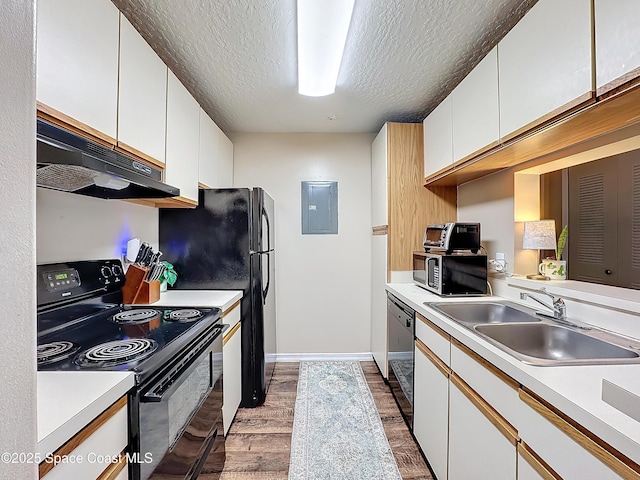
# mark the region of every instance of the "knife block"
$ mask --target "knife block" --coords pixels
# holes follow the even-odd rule
[[[145,278],[148,272],[148,268],[143,267],[136,265],[130,265],[126,273],[125,283],[122,289],[123,299],[123,303],[128,304],[150,304],[156,302],[160,299],[160,282],[156,280],[151,282],[146,281]]]

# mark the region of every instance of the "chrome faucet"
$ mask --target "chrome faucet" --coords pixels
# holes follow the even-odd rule
[[[553,311],[552,315],[545,312],[536,312],[541,315],[551,317],[556,320],[566,321],[566,306],[563,299],[550,293],[549,294],[544,287],[536,291],[548,296],[552,299],[552,305],[550,305],[536,297],[526,292],[520,292],[520,300],[525,300],[529,298],[548,308]]]

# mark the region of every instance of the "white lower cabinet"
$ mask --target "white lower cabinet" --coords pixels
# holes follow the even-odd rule
[[[223,418],[224,434],[226,435],[233,421],[239,406],[241,399],[241,334],[240,311],[240,305],[238,304],[223,315],[223,323],[231,325],[231,329],[226,332],[223,341],[223,380],[224,384],[223,391]]]
[[[447,476],[448,443],[449,427],[449,379],[446,367],[420,340],[416,340],[414,378],[419,379],[414,385],[414,403],[413,432],[429,463],[438,480],[445,480]]]
[[[387,351],[387,298],[385,292],[385,287],[387,279],[387,247],[388,235],[372,235],[372,301],[371,324],[371,343],[372,355],[384,378],[388,378]]]
[[[449,445],[448,480],[490,479],[495,480],[514,480],[516,476],[516,465],[517,459],[515,438],[509,438],[489,419],[491,414],[495,414],[487,404],[480,408],[484,401],[460,381],[456,376],[452,374],[450,386],[449,411]],[[474,401],[468,397],[475,395]]]
[[[529,394],[521,390],[520,395],[522,400],[521,405],[519,433],[522,439],[562,478],[566,480],[588,480],[639,479],[640,475],[606,449],[570,424]]]
[[[99,416],[54,453],[55,457],[81,460],[76,462],[61,462],[51,468],[51,464],[44,463],[40,464],[40,478],[48,480],[89,479],[112,480],[125,480],[129,477],[125,457],[121,456],[118,462],[118,456],[126,450],[128,441],[128,422],[126,397],[123,397]]]

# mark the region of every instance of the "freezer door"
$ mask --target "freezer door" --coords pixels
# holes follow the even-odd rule
[[[253,250],[256,252],[263,252],[275,250],[275,233],[274,214],[275,206],[274,201],[263,189],[256,187],[252,192],[253,239]]]

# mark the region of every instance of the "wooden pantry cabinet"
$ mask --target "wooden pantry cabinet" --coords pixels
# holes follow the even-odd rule
[[[372,335],[371,346],[374,358],[384,377],[387,378],[387,348],[386,283],[398,279],[412,270],[412,251],[422,249],[422,238],[427,224],[454,221],[456,217],[456,189],[447,187],[428,190],[423,187],[423,124],[409,124],[388,122],[384,125],[372,144],[371,212],[372,228]]]
[[[119,11],[110,0],[37,0],[37,71],[36,96],[40,113],[45,114],[74,125],[80,129],[108,143],[114,144],[117,136],[119,32]]]

